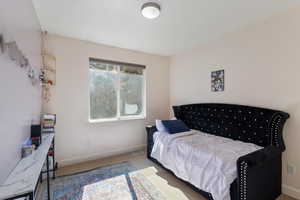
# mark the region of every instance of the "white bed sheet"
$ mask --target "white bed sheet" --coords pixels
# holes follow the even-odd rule
[[[203,132],[192,130],[191,131],[174,134],[170,134],[163,132],[156,132],[154,135],[154,144],[151,156],[156,159],[167,168],[174,172],[178,177],[192,184],[202,190],[211,193],[215,200],[230,200],[230,186],[231,184],[237,176],[237,168],[236,163],[239,157],[250,153],[262,148],[260,146],[250,143],[246,143],[226,138],[203,133]]]

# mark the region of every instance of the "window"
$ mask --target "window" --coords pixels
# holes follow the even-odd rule
[[[145,66],[139,65],[94,59],[91,58],[89,62],[89,71],[90,81],[89,85],[90,95],[90,121],[104,121],[115,120],[130,119],[145,118]]]

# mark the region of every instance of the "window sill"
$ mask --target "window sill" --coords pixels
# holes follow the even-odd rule
[[[96,120],[89,119],[89,123],[94,124],[92,123],[97,123],[112,122],[124,121],[131,120],[143,120],[147,118],[144,116],[129,116],[127,117],[118,118],[104,119],[94,119]]]

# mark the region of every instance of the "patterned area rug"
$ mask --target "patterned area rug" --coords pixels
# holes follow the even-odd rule
[[[164,196],[160,192],[145,176],[134,169],[129,162],[123,162],[115,164],[76,174],[58,177],[54,180],[51,180],[51,199],[56,200],[165,200]],[[46,186],[44,181],[41,188],[40,199],[45,200],[47,199],[47,193]]]

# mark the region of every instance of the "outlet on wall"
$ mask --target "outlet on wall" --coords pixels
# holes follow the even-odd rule
[[[287,165],[287,172],[290,176],[291,175],[295,174],[296,168],[295,166],[289,163]]]

